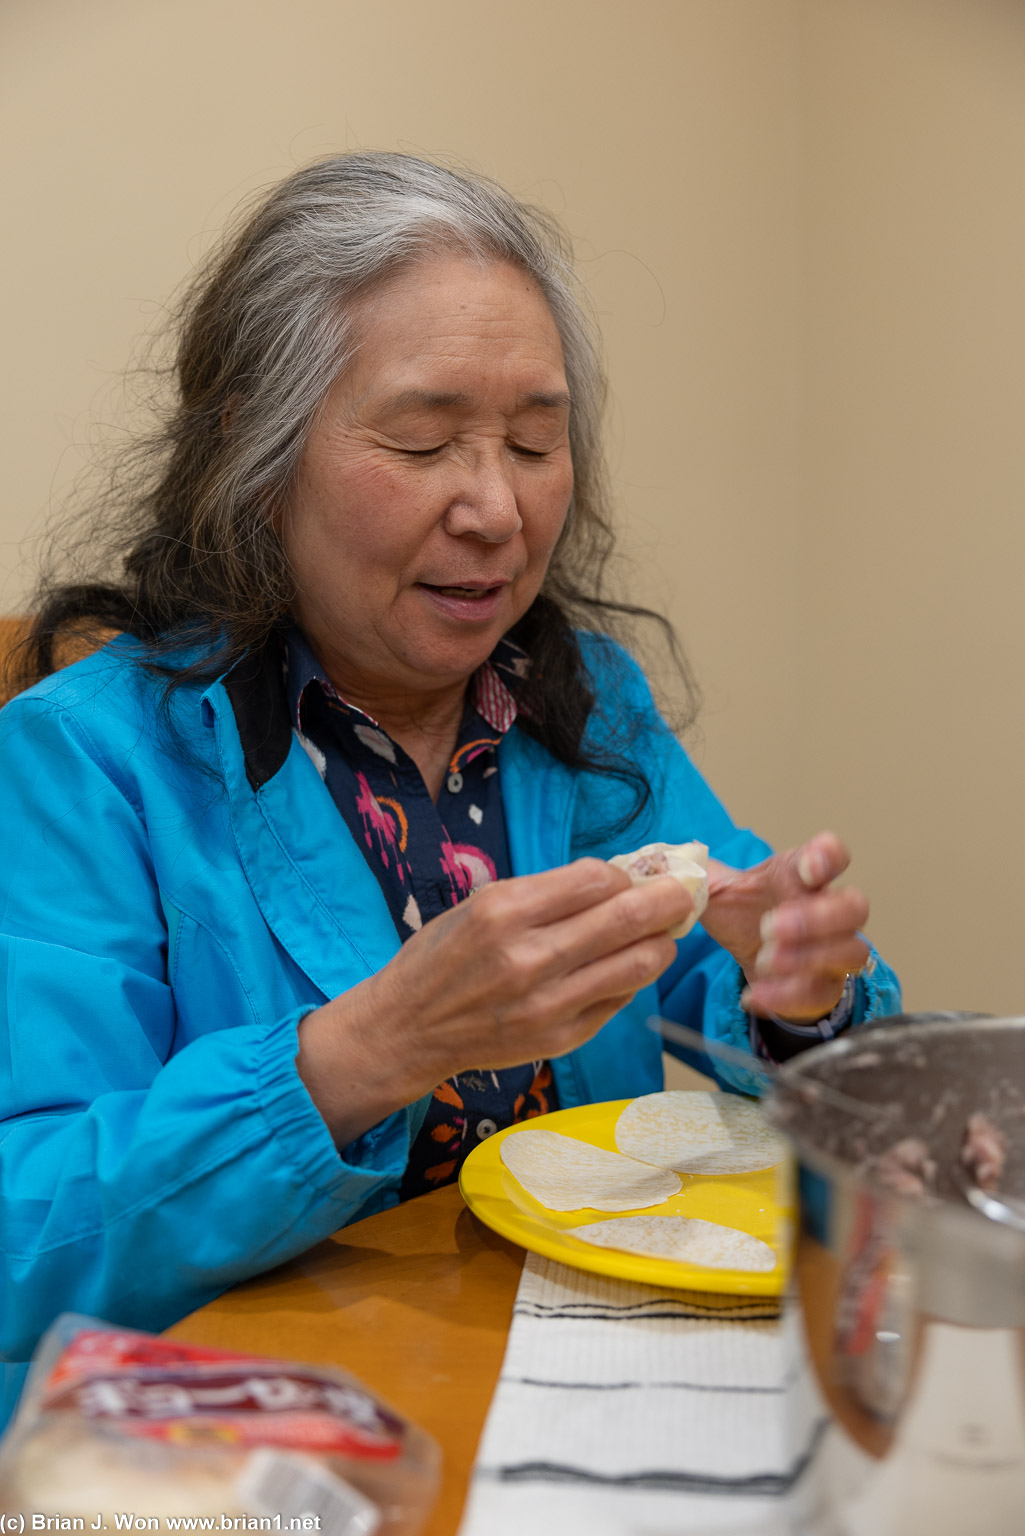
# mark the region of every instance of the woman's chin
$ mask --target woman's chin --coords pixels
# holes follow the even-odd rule
[[[430,691],[465,685],[481,665],[485,663],[494,648],[494,644],[472,648],[464,647],[457,650],[450,647],[428,647],[415,661],[416,670],[422,679],[425,690]]]
[[[503,635],[517,621],[506,593],[499,592],[479,607],[474,606],[475,600],[439,597],[429,589],[417,588],[417,612],[411,616],[407,608],[403,625],[405,643],[402,648],[405,656],[427,672],[450,679],[467,678],[488,658]]]

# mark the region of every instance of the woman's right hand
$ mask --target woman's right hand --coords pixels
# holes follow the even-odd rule
[[[306,1016],[299,1026],[298,1071],[338,1145],[342,1147],[375,1123],[457,1073],[471,1068],[492,1069],[562,1055],[584,1042],[640,989],[655,980],[676,958],[676,945],[667,932],[689,916],[691,896],[671,876],[632,886],[626,873],[597,859],[583,859],[558,869],[496,882],[424,926],[380,972]]]

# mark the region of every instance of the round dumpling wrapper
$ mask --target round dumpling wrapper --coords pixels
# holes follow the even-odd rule
[[[542,1128],[529,1128],[505,1137],[499,1148],[503,1164],[535,1199],[552,1211],[586,1209],[609,1211],[635,1210],[657,1205],[681,1190],[681,1179],[674,1173]]]
[[[670,936],[675,939],[683,938],[702,916],[708,903],[707,846],[697,841],[674,845],[661,842],[646,845],[630,853],[613,856],[608,862],[625,870],[635,886],[665,874],[671,874],[690,893],[694,904],[692,913],[676,928],[670,930]]]
[[[770,1246],[746,1232],[701,1219],[678,1216],[643,1215],[617,1218],[570,1229],[571,1235],[594,1245],[708,1268],[768,1272],[776,1267],[776,1256]]]
[[[617,1146],[625,1155],[653,1165],[693,1174],[741,1174],[775,1167],[784,1157],[785,1143],[770,1125],[758,1104],[729,1093],[675,1090],[635,1098],[621,1113],[614,1132]]]

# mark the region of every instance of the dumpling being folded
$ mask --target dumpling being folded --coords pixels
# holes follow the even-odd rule
[[[700,842],[690,842],[679,845],[660,843],[648,844],[631,853],[614,856],[607,862],[625,870],[635,885],[665,874],[672,874],[692,896],[694,907],[692,914],[678,927],[670,931],[670,936],[677,939],[684,937],[701,917],[707,905],[708,898],[707,869],[708,847]]]

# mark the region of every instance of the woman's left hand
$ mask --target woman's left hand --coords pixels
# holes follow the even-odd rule
[[[749,984],[741,1000],[746,1011],[756,1014],[775,1014],[799,1023],[827,1016],[840,999],[847,974],[860,971],[869,959],[869,946],[857,931],[868,921],[869,904],[863,893],[853,887],[829,888],[850,863],[849,851],[835,834],[823,831],[801,846],[776,855],[749,870],[738,870],[709,859],[709,902],[701,921],[706,931],[738,960]]]

